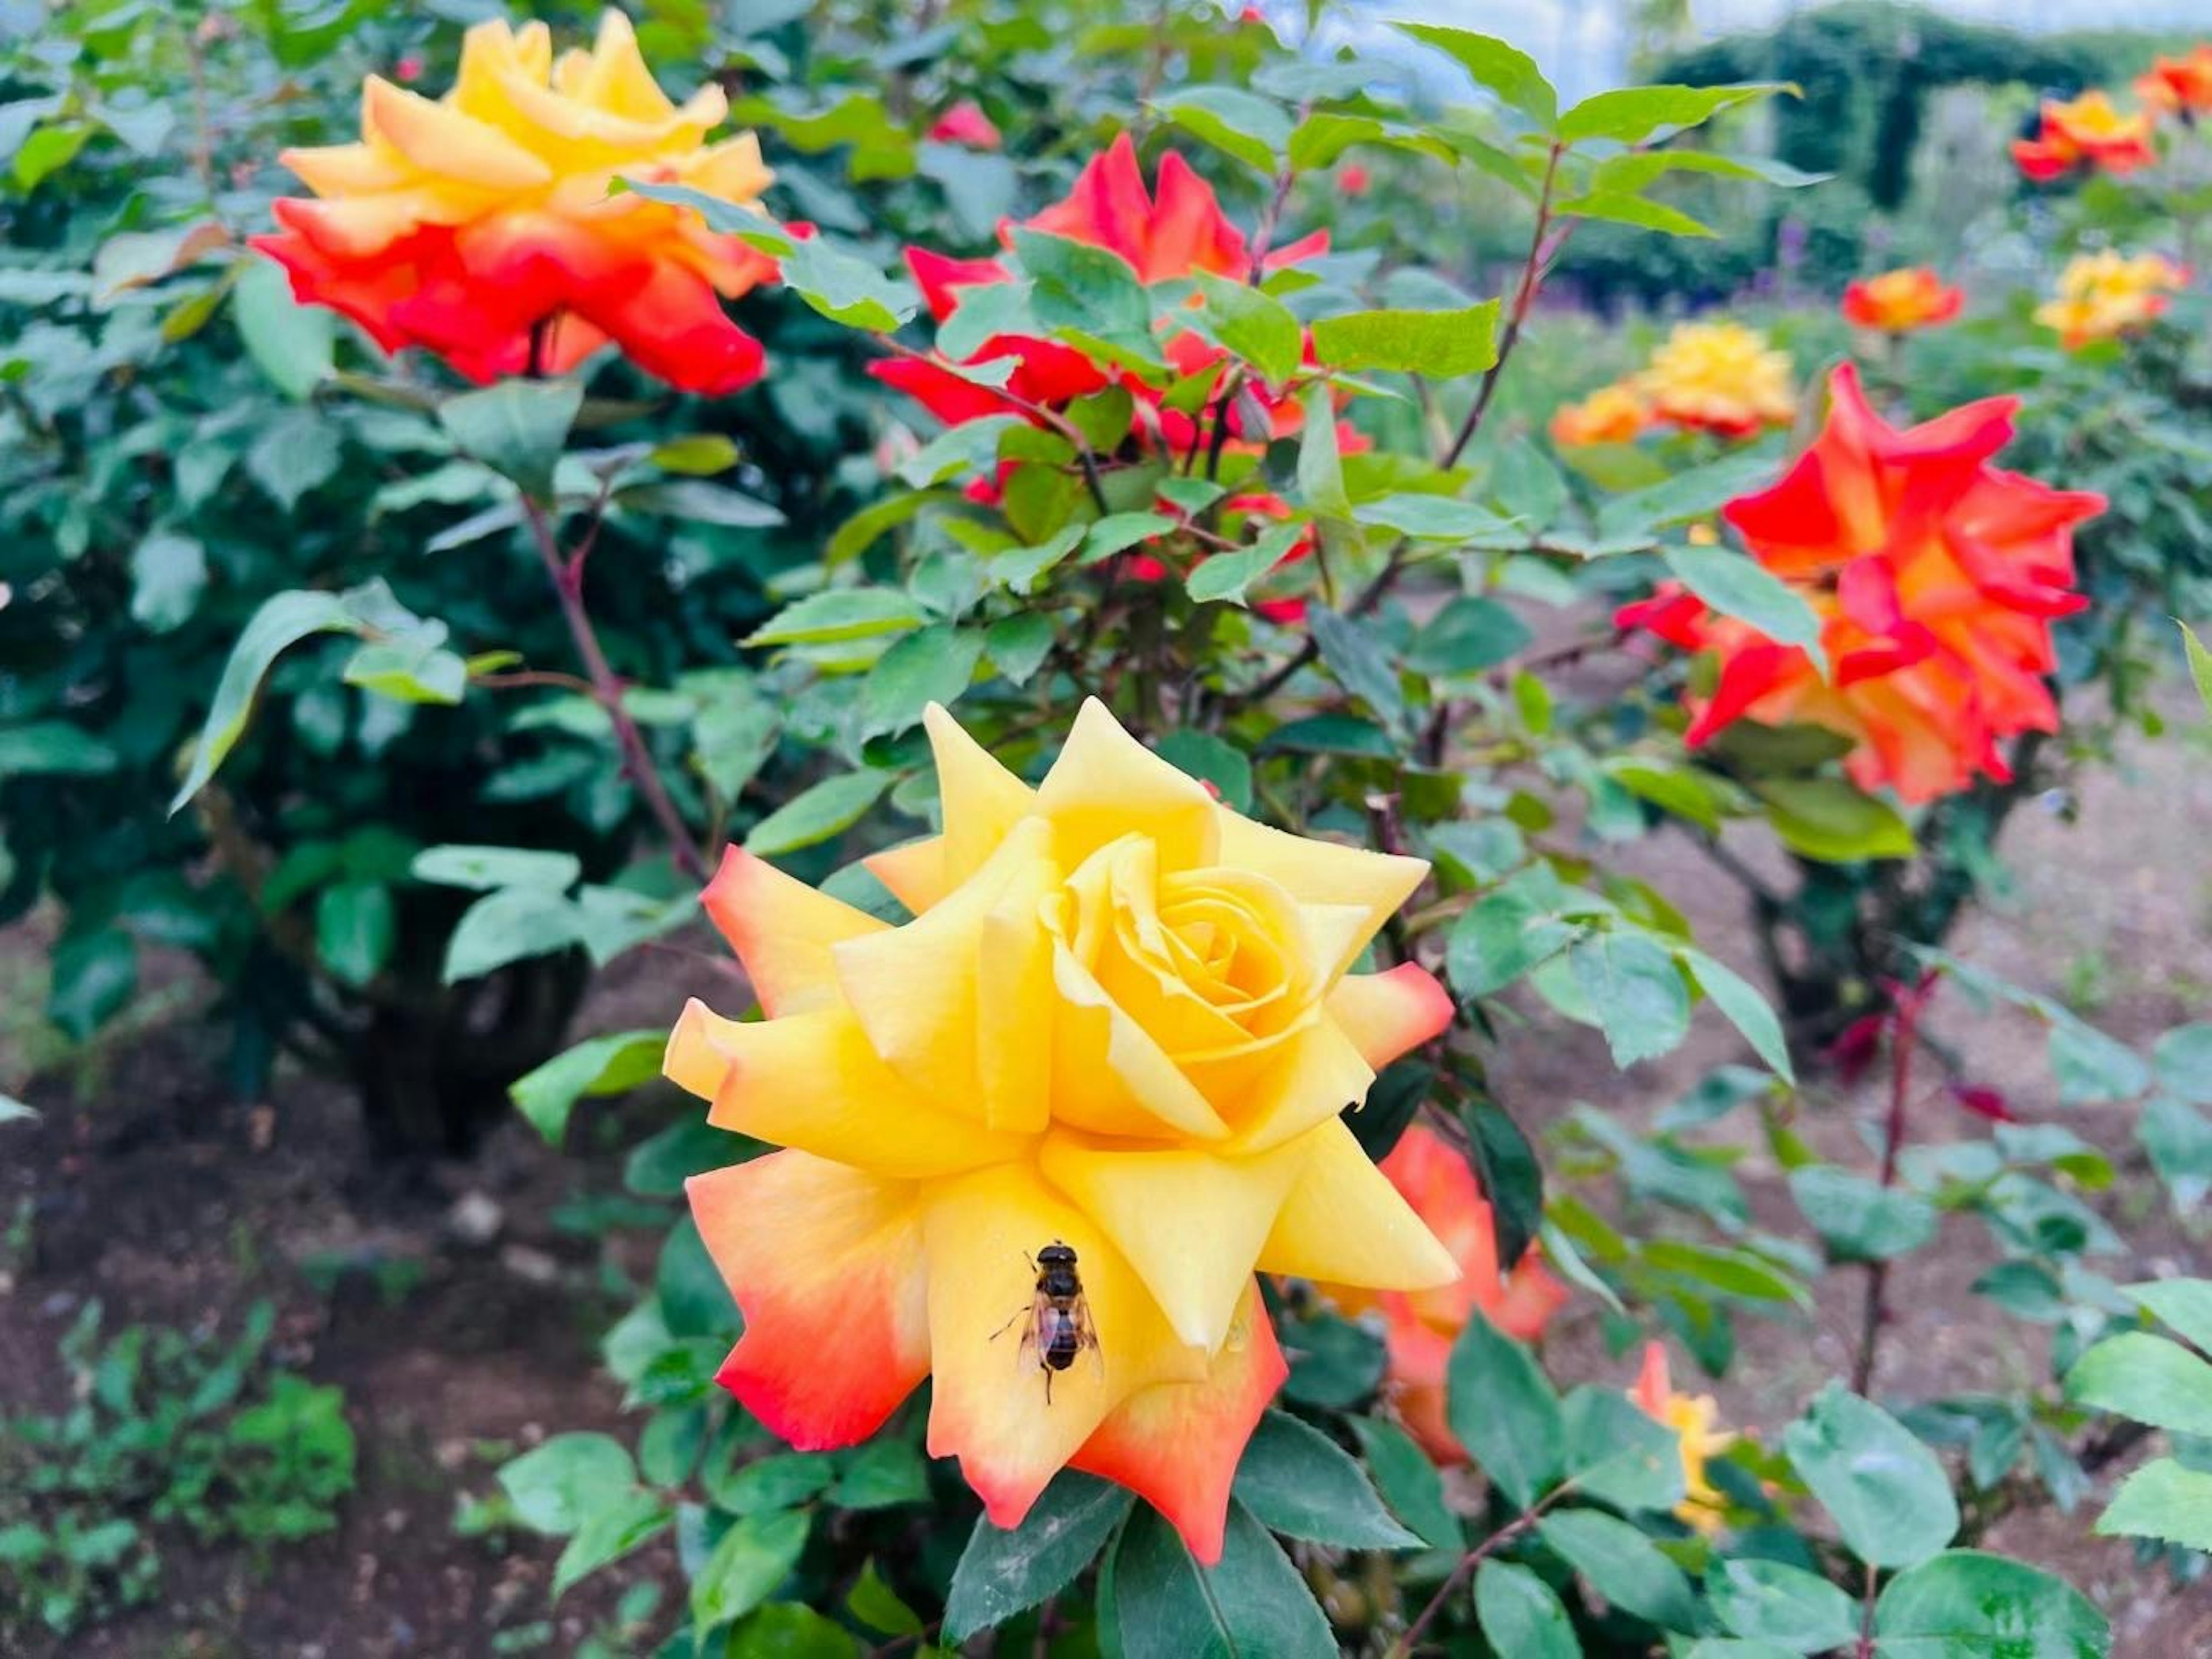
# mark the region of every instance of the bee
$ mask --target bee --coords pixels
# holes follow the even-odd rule
[[[1017,1365],[1025,1363],[1032,1353],[1044,1376],[1047,1404],[1051,1402],[1053,1374],[1068,1370],[1084,1351],[1101,1352],[1081,1282],[1076,1250],[1057,1239],[1039,1250],[1029,1265],[1036,1276],[1033,1298],[1028,1310],[1017,1311],[990,1339],[995,1340],[1026,1313],[1027,1323],[1017,1350]]]

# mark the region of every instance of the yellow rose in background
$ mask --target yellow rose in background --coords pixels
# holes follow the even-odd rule
[[[2062,272],[2056,297],[2036,310],[2035,320],[2058,331],[2067,349],[2140,331],[2167,309],[2170,295],[2188,285],[2189,269],[2154,252],[2130,257],[2113,249],[2073,258]]]
[[[1704,1533],[1717,1530],[1724,1518],[1725,1499],[1706,1474],[1709,1462],[1736,1443],[1736,1433],[1715,1427],[1719,1408],[1711,1395],[1692,1396],[1674,1390],[1671,1383],[1665,1349],[1659,1341],[1647,1342],[1638,1380],[1628,1396],[1646,1414],[1675,1432],[1685,1479],[1685,1498],[1675,1510],[1676,1516]]]
[[[1724,323],[1681,323],[1654,353],[1634,384],[1648,401],[1654,418],[1731,438],[1747,437],[1767,425],[1787,425],[1796,415],[1790,357],[1771,347],[1765,334],[1738,324]]]
[[[1388,1291],[1449,1284],[1460,1269],[1338,1117],[1364,1097],[1379,1066],[1443,1031],[1453,1013],[1449,994],[1417,964],[1370,975],[1349,972],[1370,938],[1425,878],[1425,864],[1268,830],[1219,805],[1205,787],[1144,748],[1092,700],[1037,787],[1015,778],[938,708],[928,712],[945,833],[870,860],[915,920],[892,927],[732,850],[705,901],[747,969],[768,1018],[744,1024],[689,1006],[669,1045],[668,1075],[713,1103],[709,1121],[788,1149],[691,1182],[693,1213],[745,1317],[745,1331],[719,1379],[776,1432],[808,1449],[848,1444],[872,1432],[925,1375],[933,1376],[928,1450],[957,1457],[994,1522],[1012,1527],[1063,1465],[1114,1479],[1158,1506],[1202,1561],[1218,1559],[1230,1486],[1244,1443],[1285,1370],[1255,1283],[1255,1270]],[[1056,1243],[1074,1252],[1069,1279],[1048,1282],[1041,1252]]]

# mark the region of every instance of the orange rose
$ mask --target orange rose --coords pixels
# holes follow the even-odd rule
[[[2041,107],[2041,131],[2034,140],[2014,140],[2011,149],[2017,165],[2029,179],[2043,182],[2078,168],[2099,168],[2119,175],[2154,162],[2157,155],[2151,139],[2152,118],[2148,112],[2122,113],[2102,90],[2093,90],[2069,101],[2045,101]]]
[[[2212,111],[2212,44],[2201,44],[2179,58],[2156,57],[2151,70],[2134,81],[2136,91],[2147,107],[2179,114],[2186,121]]]
[[[1408,1128],[1378,1168],[1457,1262],[1462,1276],[1453,1283],[1428,1290],[1376,1292],[1340,1285],[1320,1285],[1318,1289],[1348,1316],[1377,1310],[1384,1321],[1390,1387],[1407,1427],[1437,1462],[1464,1463],[1469,1455],[1450,1431],[1446,1413],[1446,1374],[1452,1342],[1477,1308],[1505,1334],[1524,1341],[1536,1339],[1570,1294],[1541,1263],[1540,1247],[1534,1243],[1509,1273],[1500,1273],[1492,1212],[1465,1157],[1434,1132],[1419,1124]]]
[[[1923,266],[1894,270],[1848,284],[1840,308],[1845,319],[1857,326],[1892,332],[1901,332],[1939,325],[1954,319],[1963,305],[1963,291],[1943,283],[1933,268]]]
[[[1553,442],[1562,447],[1631,441],[1642,432],[1651,418],[1647,401],[1633,385],[1626,382],[1601,386],[1580,402],[1564,404],[1553,416],[1549,429]]]
[[[664,96],[642,61],[629,20],[609,10],[592,49],[555,56],[545,25],[483,22],[467,31],[455,90],[434,102],[372,75],[365,83],[360,143],[284,151],[282,160],[315,194],[274,204],[282,230],[254,243],[287,268],[299,299],[331,307],[356,320],[386,350],[422,346],[477,382],[531,370],[562,374],[611,339],[649,372],[686,391],[725,393],[758,378],[763,349],[726,316],[720,304],[774,276],[774,263],[735,237],[710,233],[696,213],[609,190],[620,177],[681,185],[750,204],[772,179],[750,133],[709,146],[705,137],[727,113],[725,94],[711,82],[679,107]]]
[[[2057,331],[2067,349],[2141,331],[2162,313],[2171,303],[2167,295],[2185,287],[2191,275],[2187,268],[2154,252],[2129,257],[2110,249],[2072,259],[2061,275],[2056,298],[2036,309],[2034,319]]]
[[[1856,740],[1845,767],[1862,788],[1887,784],[1912,803],[1965,788],[1978,771],[2001,781],[2009,775],[1996,740],[2027,730],[2055,730],[2057,714],[2044,678],[2055,664],[2050,623],[2087,603],[2073,590],[2072,526],[2104,509],[2102,495],[2058,490],[1988,464],[2012,435],[2014,398],[1987,399],[1900,431],[1869,407],[1850,363],[1833,371],[1830,416],[1820,436],[1776,487],[1730,502],[1723,512],[1759,563],[1796,591],[1819,615],[1832,678],[1825,679],[1801,647],[1778,641],[1674,589],[1622,610],[1616,619],[1717,659],[1718,677],[1711,696],[1692,699],[1687,743],[1695,747],[1738,719],[1821,724]]]

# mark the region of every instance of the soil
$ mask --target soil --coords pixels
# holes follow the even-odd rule
[[[555,1540],[457,1534],[457,1494],[488,1492],[499,1460],[552,1432],[622,1424],[617,1391],[595,1368],[595,1342],[621,1304],[606,1276],[643,1269],[646,1237],[580,1231],[573,1199],[616,1191],[619,1158],[559,1153],[511,1120],[468,1162],[397,1174],[370,1170],[350,1100],[324,1080],[287,1073],[267,1105],[228,1098],[203,987],[184,964],[165,963],[149,1000],[167,1014],[75,1066],[20,1087],[30,1057],[51,1054],[51,1037],[0,1018],[0,1080],[42,1111],[38,1122],[0,1127],[0,1224],[33,1200],[28,1254],[0,1260],[0,1403],[51,1410],[66,1390],[54,1345],[86,1297],[100,1298],[109,1322],[234,1323],[258,1295],[276,1299],[282,1357],[315,1381],[342,1383],[361,1444],[360,1483],[333,1534],[278,1552],[264,1571],[234,1553],[170,1549],[157,1601],[45,1651],[106,1659],[283,1655],[344,1659],[574,1650],[612,1620],[619,1588],[591,1582],[549,1607]],[[2002,846],[2017,890],[1960,930],[1958,953],[2019,983],[2070,998],[2103,1029],[2138,1047],[2212,1001],[2212,880],[2196,836],[2212,818],[2212,744],[2177,697],[2174,734],[2124,746],[2121,767],[2088,775],[2068,816],[2031,807],[2014,817]],[[1973,1225],[1957,1221],[1896,1274],[1875,1392],[1903,1399],[2040,1382],[2049,1375],[2043,1339],[1968,1290],[1995,1254]],[[2005,1012],[1982,1014],[1947,992],[1929,1022],[1973,1081],[2000,1088],[2024,1119],[2063,1121],[2113,1156],[2121,1178],[2094,1200],[2140,1250],[2113,1275],[2212,1272],[2212,1228],[2172,1218],[2134,1143],[2132,1107],[2060,1109],[2031,1022]],[[1741,1047],[1710,1012],[1680,1052],[1621,1076],[1595,1035],[1537,1014],[1504,1039],[1493,1073],[1502,1099],[1530,1126],[1555,1122],[1580,1101],[1641,1120]],[[2113,1613],[2121,1659],[2212,1655],[2212,1580],[2183,1590],[2136,1565],[2128,1545],[2086,1538],[2087,1520],[2040,1510],[2006,1518],[1987,1542],[2063,1571]],[[1832,1273],[1809,1319],[1741,1322],[1739,1364],[1715,1389],[1729,1423],[1771,1437],[1825,1378],[1848,1369],[1860,1316],[1861,1279]],[[1707,950],[1756,975],[1737,890],[1685,841],[1662,834],[1636,846],[1628,862],[1687,912]],[[595,987],[579,1033],[664,1023],[685,993],[711,989],[720,973],[702,949],[635,952]],[[1800,1128],[1829,1156],[1864,1158],[1857,1127],[1876,1107],[1875,1086],[1811,1091]],[[36,921],[0,933],[0,1004],[35,1007],[48,935]],[[1586,1306],[1562,1319],[1552,1343],[1563,1375],[1628,1378],[1633,1357],[1609,1355]],[[612,1148],[682,1106],[651,1091],[620,1109],[581,1109],[571,1146]],[[1762,1227],[1802,1236],[1778,1168],[1754,1146],[1740,1167]],[[471,1194],[497,1205],[501,1224],[489,1242],[465,1243],[451,1224],[456,1201]],[[1978,1122],[1939,1103],[1923,1108],[1916,1133],[1937,1139],[1977,1133]],[[637,1577],[677,1586],[665,1543],[634,1557]],[[1765,850],[1750,836],[1735,851],[1758,865]]]

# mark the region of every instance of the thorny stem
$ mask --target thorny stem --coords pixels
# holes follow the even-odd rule
[[[1915,988],[1899,998],[1891,1021],[1891,1085],[1879,1183],[1886,1192],[1895,1185],[1900,1150],[1906,1133],[1911,1061],[1918,1019],[1926,993]],[[1853,1392],[1866,1395],[1876,1367],[1881,1330],[1887,1318],[1887,1297],[1888,1261],[1883,1258],[1866,1264],[1866,1294],[1860,1338],[1853,1370]]]
[[[573,559],[562,556],[552,522],[541,503],[525,496],[525,509],[534,542],[552,584],[574,647],[586,671],[591,695],[609,717],[623,760],[622,771],[631,778],[668,841],[676,860],[687,877],[703,884],[710,875],[705,859],[671,796],[640,730],[623,703],[623,684],[608,662],[582,597],[583,558],[591,546],[588,536]]]
[[[1547,1510],[1574,1491],[1574,1481],[1569,1480],[1554,1488],[1528,1510],[1464,1554],[1415,1620],[1389,1650],[1388,1659],[1408,1659],[1420,1637],[1458,1587],[1489,1556],[1534,1526]]]
[[[1873,1659],[1875,1626],[1880,1569],[1870,1564],[1867,1566],[1861,1627],[1855,1650],[1855,1659]]]
[[[1548,268],[1562,251],[1573,228],[1571,222],[1555,238],[1551,236],[1558,167],[1565,146],[1555,141],[1549,154],[1528,249],[1493,364],[1485,371],[1472,407],[1437,460],[1441,469],[1454,466],[1480,430]],[[1390,549],[1381,568],[1354,597],[1346,614],[1356,616],[1371,613],[1402,575],[1412,546],[1411,538],[1401,538]],[[1319,645],[1310,635],[1297,652],[1246,694],[1244,702],[1264,702],[1318,655]]]

